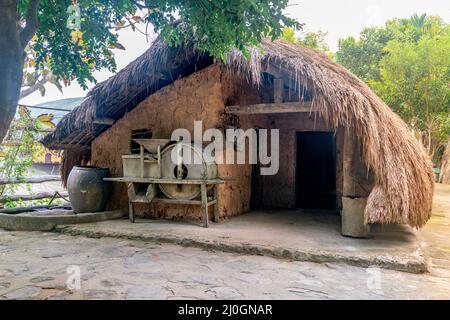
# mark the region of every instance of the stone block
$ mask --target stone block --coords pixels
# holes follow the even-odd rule
[[[342,197],[342,203],[343,207],[341,213],[341,231],[342,235],[350,237],[363,238],[368,238],[370,233],[370,226],[364,223],[364,210],[367,202],[367,198],[365,197],[358,198]]]

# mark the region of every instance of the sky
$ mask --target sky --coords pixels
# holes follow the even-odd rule
[[[315,31],[320,30],[328,32],[326,40],[332,51],[336,51],[339,39],[349,36],[357,37],[360,31],[367,26],[383,25],[385,21],[396,17],[401,18],[408,17],[415,13],[426,13],[430,15],[440,15],[446,23],[450,23],[450,0],[290,0],[289,5],[285,12],[289,16],[305,24],[305,31]],[[117,66],[117,71],[123,68],[148,49],[152,40],[152,36],[147,43],[145,36],[128,28],[119,32],[119,41],[127,50],[114,50]],[[54,86],[49,83],[46,87],[47,92],[43,97],[37,92],[21,100],[21,104],[34,105],[49,101],[67,98],[82,97],[86,95],[88,91],[84,91],[75,81],[71,86],[63,88],[63,94]],[[114,74],[105,70],[97,72],[94,75],[98,82],[104,81]],[[89,84],[90,89],[96,84]]]

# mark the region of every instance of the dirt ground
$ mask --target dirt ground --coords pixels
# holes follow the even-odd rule
[[[225,299],[444,299],[450,299],[450,186],[437,185],[433,218],[417,235],[424,246],[423,250],[430,254],[432,265],[429,273],[415,274],[371,267],[363,268],[341,263],[319,263],[292,261],[262,256],[236,254],[151,242],[109,238],[98,239],[50,233],[28,232],[9,232],[0,230],[0,298],[5,299]]]

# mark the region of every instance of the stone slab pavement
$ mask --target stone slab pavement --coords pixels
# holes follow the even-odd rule
[[[340,235],[340,217],[336,215],[312,211],[306,212],[295,210],[254,211],[219,223],[211,223],[209,229],[190,223],[162,220],[138,219],[136,223],[131,223],[127,220],[111,220],[100,222],[56,227],[57,232],[72,235],[80,235],[96,238],[107,237],[177,244],[185,246],[245,254],[263,255],[295,261],[326,262],[334,262],[363,267],[375,266],[383,268],[414,273],[430,272],[442,274],[450,277],[450,185],[436,184],[433,205],[433,216],[423,229],[416,230],[405,225],[371,226],[371,239],[359,239],[344,237]]]
[[[420,242],[417,240],[416,231],[406,226],[373,226],[372,239],[358,239],[343,237],[340,233],[340,216],[318,212],[305,212],[294,210],[276,210],[274,211],[255,211],[218,223],[210,223],[210,228],[204,228],[194,224],[163,220],[137,219],[135,224],[125,220],[110,220],[101,222],[57,227],[56,232],[72,235],[80,235],[97,238],[108,237],[176,244],[235,253],[262,255],[298,261],[325,262],[341,262],[362,267],[374,266],[413,273],[427,272],[428,265],[427,258],[423,253]]]
[[[0,299],[450,299],[450,285],[448,279],[428,274],[415,274],[375,268],[363,268],[336,263],[318,263],[291,261],[263,256],[234,254],[175,245],[109,238],[97,239],[51,233],[17,231],[9,232],[0,230]],[[78,273],[80,287],[76,287]]]
[[[423,230],[416,231],[406,228],[402,233],[388,228],[378,231],[385,235],[369,240],[348,239],[335,236],[340,231],[335,223],[324,224],[322,217],[312,216],[311,221],[316,221],[314,230],[307,231],[290,219],[283,220],[286,233],[291,229],[307,232],[298,238],[310,246],[324,246],[355,253],[361,250],[368,252],[378,252],[383,248],[393,250],[419,249],[428,256],[430,263],[429,273],[416,274],[374,267],[356,267],[342,261],[334,261],[318,263],[292,260],[289,254],[281,250],[280,257],[254,255],[268,253],[264,251],[248,255],[211,250],[209,246],[190,247],[189,242],[181,246],[150,238],[121,237],[91,238],[97,236],[98,226],[109,226],[105,222],[84,225],[85,236],[72,236],[54,233],[0,231],[0,299],[206,299],[438,299],[450,299],[450,186],[437,185],[432,219]],[[252,233],[246,236],[244,227],[239,223],[234,227],[243,232],[242,237],[266,239],[265,244],[278,247],[287,241],[287,233],[277,235],[270,225],[269,213],[261,213],[261,217],[267,216],[267,222],[262,224]],[[132,224],[126,221],[111,222],[117,227],[150,229],[157,225],[168,225],[161,221]],[[168,223],[173,227],[197,233],[207,233],[213,230],[180,223]],[[67,288],[67,282],[76,270],[80,270],[80,289]],[[221,230],[223,237],[238,237],[239,231],[227,236],[227,230]],[[322,229],[322,239],[308,238]],[[219,224],[212,228],[227,225]]]

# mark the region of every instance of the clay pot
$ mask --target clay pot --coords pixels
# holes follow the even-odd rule
[[[77,213],[96,212],[105,211],[107,205],[109,201],[111,193],[111,183],[109,182],[103,181],[103,178],[111,176],[109,170],[110,169],[90,166],[74,166],[69,175],[67,185],[69,197],[73,211]]]

